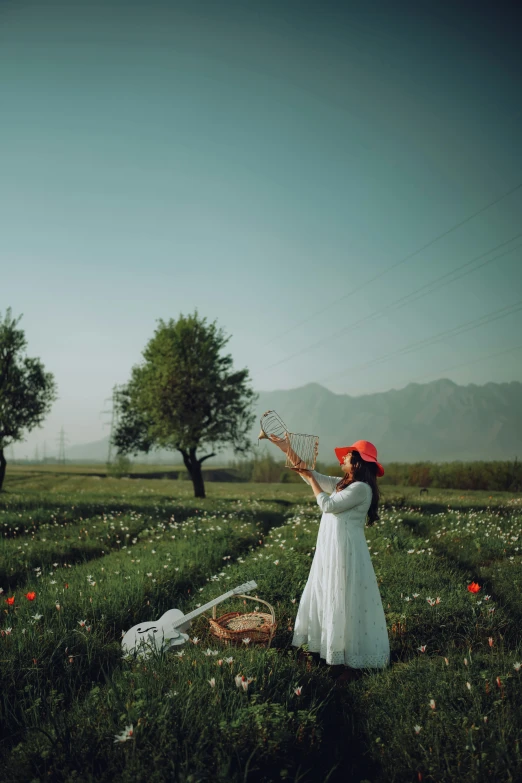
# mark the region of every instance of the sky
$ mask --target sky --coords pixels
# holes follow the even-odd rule
[[[254,390],[294,389],[315,381],[336,393],[357,396],[448,377],[459,385],[522,381],[522,133],[520,15],[507,4],[428,2],[297,2],[84,0],[0,0],[0,317],[11,307],[27,337],[27,356],[37,356],[56,379],[59,397],[41,429],[36,429],[13,451],[17,457],[55,451],[61,427],[69,444],[95,441],[108,434],[111,389],[128,381],[159,321],[195,312],[224,330],[235,369],[247,368]]]

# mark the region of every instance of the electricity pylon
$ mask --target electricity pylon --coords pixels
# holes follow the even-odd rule
[[[111,417],[109,424],[110,428],[107,463],[108,465],[112,465],[113,441],[113,437],[117,429],[119,422],[120,409],[118,397],[119,386],[114,384],[112,392],[112,397],[105,399],[104,403],[111,402],[111,409],[102,411],[101,414],[109,414]],[[107,422],[103,424],[106,426]]]
[[[65,464],[66,460],[65,451],[65,445],[69,442],[65,435],[64,429],[62,425],[59,436],[58,441],[58,458],[57,460],[59,464]]]

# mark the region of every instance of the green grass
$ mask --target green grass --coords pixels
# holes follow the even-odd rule
[[[48,471],[46,477],[22,467],[9,475],[0,502],[0,583],[8,596],[10,568],[16,571],[14,608],[5,604],[1,624],[0,714],[5,738],[0,744],[1,780],[12,781],[255,781],[291,780],[296,782],[364,780],[380,783],[425,780],[448,781],[518,780],[522,775],[520,713],[522,645],[519,620],[521,559],[517,553],[521,499],[509,494],[431,490],[420,498],[415,488],[381,486],[381,521],[365,530],[387,618],[393,664],[386,670],[366,670],[359,679],[336,690],[325,662],[299,663],[291,643],[295,613],[310,569],[320,520],[319,509],[307,485],[206,483],[206,499],[194,499],[191,483],[158,479],[98,479],[84,471]],[[144,661],[121,656],[121,632],[174,606],[186,613],[251,578],[257,582],[256,595],[273,605],[278,625],[272,648],[223,646],[209,631],[208,611],[192,621],[191,641],[179,649]],[[216,613],[246,609],[241,598],[218,605]],[[132,723],[133,739],[117,743],[113,739]],[[235,685],[238,674],[247,678],[248,689]],[[467,589],[472,580],[481,585],[475,595]],[[24,596],[29,590],[38,593],[34,602]]]

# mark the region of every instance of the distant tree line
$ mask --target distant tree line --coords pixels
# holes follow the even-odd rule
[[[383,484],[470,490],[508,491],[517,492],[522,491],[522,465],[516,457],[513,461],[476,461],[466,462],[458,461],[441,463],[421,462],[408,464],[400,463],[386,463],[385,468],[385,476],[378,480]]]
[[[430,462],[402,463],[385,463],[385,476],[379,479],[379,484],[386,485],[442,488],[468,490],[510,491],[515,492],[522,491],[522,464],[515,457],[515,461],[485,461],[434,463]],[[229,462],[229,467],[235,474],[238,480],[256,482],[302,483],[302,479],[269,454],[239,462]],[[316,468],[318,472],[328,475],[338,475],[341,479],[341,472],[338,464],[326,464],[317,462]]]

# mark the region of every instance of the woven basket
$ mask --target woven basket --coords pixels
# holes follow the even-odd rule
[[[270,609],[270,614],[257,612],[246,613],[236,612],[229,612],[216,619],[216,606],[213,607],[212,616],[209,620],[211,633],[218,638],[226,645],[241,644],[244,638],[249,638],[254,645],[270,647],[277,626],[274,609],[267,601],[247,595],[239,595],[239,597],[265,604]]]

